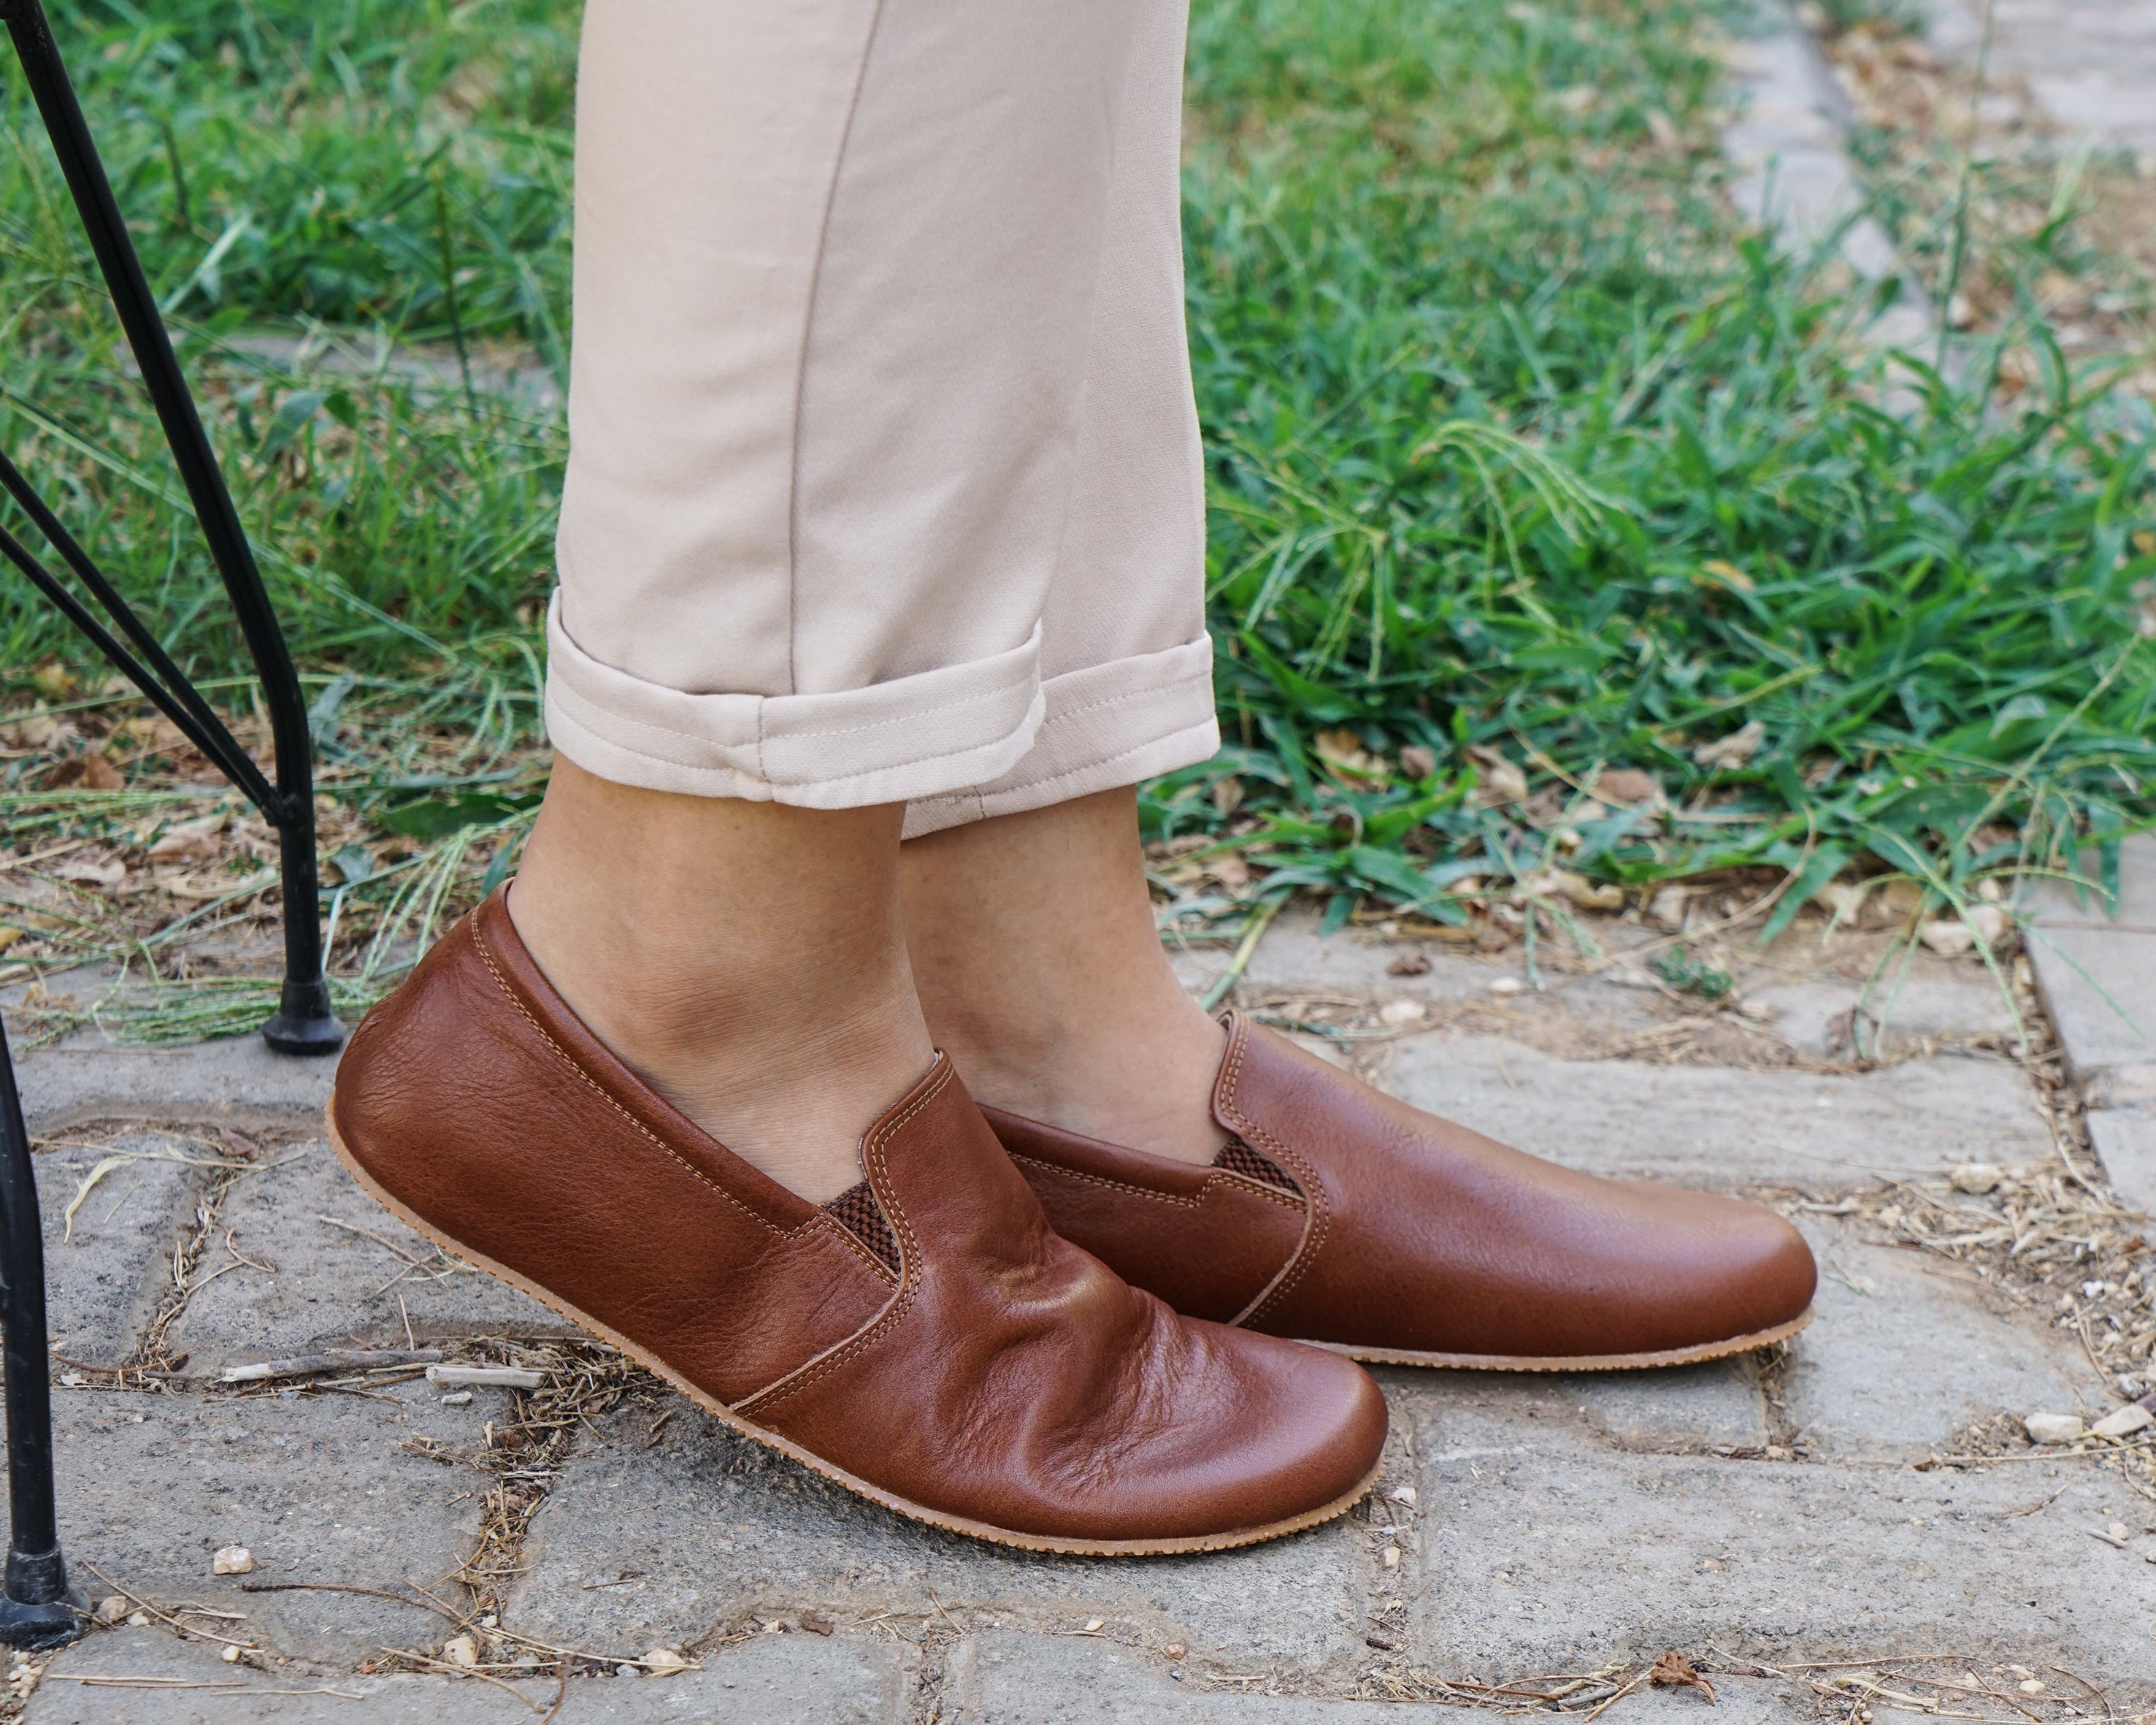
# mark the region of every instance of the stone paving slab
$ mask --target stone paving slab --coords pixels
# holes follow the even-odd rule
[[[1984,1289],[1972,1270],[1929,1254],[1863,1243],[1852,1230],[1800,1218],[1822,1268],[1814,1325],[1794,1341],[1781,1388],[1787,1416],[1821,1455],[1841,1460],[1915,1460],[1953,1450],[1956,1434],[1989,1415],[2049,1411],[2101,1413],[2113,1401],[2079,1350],[2034,1313],[2015,1313],[2007,1295]]]
[[[1774,1013],[1774,1027],[1787,1043],[1809,1055],[1846,1059],[1851,1051],[1845,1027],[1855,1012],[1865,1012],[1877,1028],[1866,1030],[1868,1050],[1876,1034],[1879,1051],[1890,1059],[1922,1051],[1922,1043],[1941,1044],[1982,1038],[2010,1038],[2017,1030],[2013,1012],[1997,986],[1963,969],[1943,975],[1941,967],[1912,976],[1897,986],[1867,990],[1862,983],[1837,980],[1779,982],[1751,989],[1745,999]]]
[[[2156,160],[2156,12],[2143,0],[1997,0],[1991,65],[1994,80],[2018,76],[2026,80],[2050,120],[2077,139],[2137,153],[2143,161]],[[1930,35],[1936,44],[1964,61],[1974,61],[1983,34],[1984,6],[1977,0],[1933,0]]]
[[[684,1643],[739,1624],[793,1619],[810,1606],[847,1625],[891,1613],[916,1635],[945,1623],[945,1612],[997,1625],[1074,1630],[1096,1617],[1112,1629],[1292,1670],[1342,1669],[1363,1651],[1364,1594],[1378,1563],[1366,1523],[1353,1517],[1242,1551],[1152,1559],[1073,1558],[981,1544],[896,1516],[730,1431],[683,1401],[670,1398],[665,1409],[640,1409],[616,1419],[567,1469],[531,1531],[527,1578],[511,1599],[506,1623],[539,1640],[630,1646]],[[648,1436],[660,1412],[672,1411],[654,1444]]]
[[[256,1035],[182,1048],[151,1049],[113,1047],[85,1037],[64,1048],[28,1051],[17,1057],[16,1071],[25,1115],[33,1132],[41,1135],[84,1119],[136,1117],[168,1122],[198,1120],[243,1125],[304,1115],[319,1118],[329,1098],[336,1063],[333,1058],[293,1058],[272,1053]]]
[[[226,1192],[217,1220],[246,1259],[200,1289],[171,1328],[172,1345],[190,1351],[190,1371],[200,1372],[227,1363],[287,1357],[355,1337],[375,1346],[406,1346],[405,1316],[419,1340],[480,1334],[527,1336],[568,1333],[569,1326],[544,1306],[496,1279],[459,1264],[446,1267],[431,1244],[390,1215],[349,1178],[326,1142],[317,1141],[270,1152],[261,1171],[243,1175]],[[408,1258],[429,1268],[412,1271]]]
[[[2142,835],[2122,846],[2121,900],[2114,913],[2092,893],[2082,896],[2064,883],[2046,883],[2031,896],[2032,922],[2025,944],[2046,1006],[2067,1055],[2070,1073],[2088,1089],[2092,1105],[2156,1105],[2156,836]],[[2085,866],[2095,878],[2093,860]]]
[[[1872,1171],[1933,1171],[1975,1160],[2020,1166],[2048,1160],[2054,1146],[2020,1068],[2002,1059],[1962,1056],[1902,1063],[1859,1074],[1745,1070],[1626,1060],[1563,1061],[1507,1038],[1431,1034],[1400,1039],[1384,1087],[1414,1105],[1456,1120],[1535,1154],[1597,1173],[1666,1179],[1699,1187],[1771,1183],[1825,1191],[1864,1184]]]
[[[383,1393],[412,1398],[402,1405],[343,1394],[214,1399],[151,1393],[59,1389],[54,1395],[56,1459],[63,1547],[80,1583],[94,1599],[106,1590],[90,1565],[126,1589],[166,1603],[184,1600],[245,1614],[249,1634],[284,1655],[351,1664],[382,1646],[423,1646],[439,1639],[434,1614],[418,1608],[328,1592],[242,1593],[240,1582],[324,1581],[389,1589],[407,1581],[429,1585],[456,1568],[477,1537],[480,1475],[415,1456],[399,1445],[421,1435],[449,1445],[476,1446],[481,1434],[479,1408],[443,1408],[403,1383]],[[249,1578],[212,1577],[212,1554],[227,1544],[244,1544],[254,1556],[255,1573]]]
[[[1620,1447],[1673,1453],[1765,1446],[1771,1436],[1766,1402],[1757,1372],[1749,1358],[1738,1358],[1645,1373],[1596,1372],[1491,1379],[1456,1373],[1457,1382],[1475,1386],[1478,1393],[1514,1394],[1532,1403],[1544,1398],[1573,1405],[1592,1429]],[[1403,1373],[1413,1383],[1420,1374]]]
[[[1394,1725],[1404,1720],[1437,1716],[1435,1711],[1383,1702],[1280,1697],[1214,1687],[1209,1674],[1165,1660],[1158,1652],[1088,1638],[1055,1638],[1005,1633],[969,1636],[952,1653],[942,1697],[952,1725],[1146,1725],[1155,1718],[1200,1725]],[[1711,1714],[1702,1697],[1642,1690],[1624,1702],[1625,1725],[1750,1725],[1810,1718],[1810,1712],[1784,1698],[1794,1685],[1717,1676],[1717,1699]]]
[[[57,1657],[25,1713],[26,1725],[472,1725],[531,1719],[552,1705],[559,1689],[555,1680],[517,1681],[514,1697],[481,1681],[441,1676],[318,1676],[291,1666],[259,1671],[224,1663],[206,1645],[180,1643],[157,1630],[123,1628],[95,1635]],[[906,1717],[908,1675],[900,1647],[833,1640],[770,1637],[707,1655],[701,1669],[665,1678],[585,1677],[572,1680],[556,1721],[566,1725],[894,1725]],[[82,1676],[169,1678],[215,1687],[167,1691],[85,1685],[69,1680]]]
[[[2156,1215],[2156,1111],[2139,1110],[2092,1110],[2087,1118],[2092,1142],[2114,1188],[2123,1201],[2139,1210]]]
[[[51,1347],[67,1359],[93,1366],[113,1366],[128,1357],[168,1285],[172,1252],[191,1223],[204,1170],[180,1159],[202,1151],[172,1136],[147,1133],[121,1135],[103,1144],[62,1137],[35,1158],[46,1266],[49,1334]],[[88,1190],[69,1226],[66,1212],[100,1163],[116,1156],[132,1158],[109,1170]]]
[[[2087,1534],[2116,1519],[2143,1526],[2146,1508],[2123,1482],[2085,1460],[2010,1463],[1968,1471],[1618,1454],[1553,1421],[1530,1432],[1498,1410],[1471,1409],[1453,1397],[1411,1406],[1422,1486],[1412,1547],[1413,1643],[1418,1659],[1452,1674],[1591,1670],[1619,1655],[1668,1646],[1791,1659],[1964,1648],[2032,1664],[2055,1661],[2137,1686],[2156,1681],[2156,1641],[2149,1638],[2147,1570],[2139,1551],[2117,1551]]]

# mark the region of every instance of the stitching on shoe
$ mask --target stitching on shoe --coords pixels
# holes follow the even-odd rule
[[[1254,1322],[1286,1296],[1315,1261],[1329,1228],[1329,1208],[1322,1179],[1306,1159],[1244,1114],[1235,1100],[1244,1053],[1249,1044],[1251,1031],[1238,1018],[1222,1082],[1220,1107],[1243,1136],[1257,1141],[1301,1179],[1308,1204],[1306,1237],[1286,1274],[1233,1322],[1240,1326]]]
[[[901,1206],[893,1201],[886,1204],[880,1190],[876,1197],[900,1237],[904,1274],[899,1294],[870,1326],[788,1375],[732,1406],[734,1412],[746,1414],[752,1411],[760,1416],[875,1345],[909,1312],[920,1284],[921,1256],[917,1240]],[[952,1069],[946,1058],[942,1071],[927,1092],[863,1146],[863,1162],[874,1189],[874,1175],[882,1165],[884,1150],[891,1138],[945,1089]]]
[[[805,1225],[802,1233],[821,1230],[820,1224],[828,1220],[830,1230],[839,1244],[855,1254],[879,1280],[889,1286],[896,1286],[896,1277],[889,1265],[879,1258],[844,1225],[824,1212]]]
[[[630,1112],[540,1024],[501,971],[475,920],[469,924],[471,940],[501,990],[526,1022],[565,1065],[631,1126],[712,1192],[781,1238],[796,1238],[803,1230],[783,1230],[729,1192],[707,1173],[693,1165]]]
[[[1202,1208],[1214,1187],[1228,1182],[1236,1188],[1264,1197],[1293,1211],[1305,1208],[1301,1198],[1228,1169],[1215,1170],[1194,1196],[1182,1197],[1075,1170],[1015,1151],[1007,1151],[1012,1159],[1065,1178],[1118,1191],[1174,1207],[1194,1210]]]

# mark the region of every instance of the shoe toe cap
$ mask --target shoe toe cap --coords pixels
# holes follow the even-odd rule
[[[1384,1397],[1368,1372],[1352,1361],[1325,1349],[1204,1324],[1225,1370],[1215,1372],[1216,1400],[1208,1417],[1218,1446],[1187,1483],[1183,1513],[1196,1509],[1209,1529],[1239,1535],[1264,1529],[1280,1532],[1343,1510],[1369,1483],[1382,1456],[1389,1419]]]

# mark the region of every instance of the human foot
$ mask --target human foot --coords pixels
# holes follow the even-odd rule
[[[947,830],[906,842],[900,862],[904,925],[915,985],[937,1044],[948,1053],[982,1104],[1189,1164],[1209,1165],[1228,1141],[1209,1106],[1225,1044],[1221,1028],[1183,988],[1160,947],[1146,886],[1133,791],[1125,788]]]
[[[946,1061],[940,1058],[862,1136],[854,1188],[829,1208],[814,1205],[734,1156],[642,1082],[595,1038],[539,972],[497,895],[444,937],[406,983],[352,1033],[329,1114],[338,1153],[367,1190],[428,1238],[521,1288],[664,1376],[727,1425],[902,1515],[999,1542],[1056,1551],[1142,1553],[1220,1548],[1270,1537],[1341,1514],[1368,1489],[1384,1439],[1383,1400],[1360,1369],[1316,1349],[1179,1317],[1057,1237]]]
[[[559,759],[509,900],[517,932],[550,984],[599,1041],[687,1117],[782,1185],[820,1204],[859,1180],[856,1145],[870,1122],[930,1066],[934,1051],[913,990],[897,913],[898,806],[827,811],[640,790],[601,779]]]
[[[1206,1171],[990,1109],[984,1110],[1060,1233],[1184,1312],[1328,1346],[1363,1360],[1496,1369],[1594,1369],[1672,1364],[1731,1354],[1779,1341],[1806,1324],[1817,1274],[1810,1249],[1792,1226],[1763,1207],[1686,1190],[1599,1178],[1530,1156],[1385,1096],[1270,1032],[1231,1014],[1212,1105],[1219,1126],[1235,1140]]]

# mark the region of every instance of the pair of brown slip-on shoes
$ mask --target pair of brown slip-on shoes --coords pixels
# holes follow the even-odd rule
[[[1712,1357],[1779,1340],[1806,1322],[1815,1272],[1801,1237],[1769,1211],[1714,1197],[1592,1177],[1555,1166],[1404,1106],[1232,1015],[1214,1109],[1234,1141],[1209,1169],[1093,1141],[974,1106],[944,1058],[863,1138],[861,1185],[819,1208],[727,1151],[641,1082],[587,1031],[531,960],[498,893],[449,933],[352,1037],[330,1110],[332,1139],[359,1182],[408,1223],[632,1354],[732,1426],[896,1511],[975,1536],[1042,1549],[1137,1553],[1220,1548],[1276,1536],[1342,1513],[1374,1477],[1387,1424],[1383,1398],[1348,1358],[1518,1369],[1639,1367]]]
[[[1363,1360],[1469,1368],[1573,1371],[1667,1366],[1732,1354],[1782,1341],[1809,1322],[1816,1267],[1801,1234],[1770,1209],[1709,1194],[1589,1176],[1527,1155],[1389,1098],[1281,1038],[1231,1012],[1213,1112],[1233,1140],[1209,1168],[1105,1144],[992,1109],[983,1110],[1035,1189],[1053,1228],[1179,1311],[1325,1346]]]
[[[1362,1369],[1332,1353],[1178,1315],[1060,1237],[944,1058],[862,1140],[863,1184],[823,1208],[786,1190],[725,1149],[650,1089],[595,1039],[551,987],[521,945],[499,893],[443,938],[404,985],[358,1027],[342,1059],[329,1116],[337,1151],[365,1189],[429,1238],[521,1288],[663,1375],[728,1425],[902,1514],[993,1541],[1054,1551],[1142,1553],[1222,1548],[1279,1535],[1340,1515],[1368,1489],[1387,1429],[1383,1399]]]

